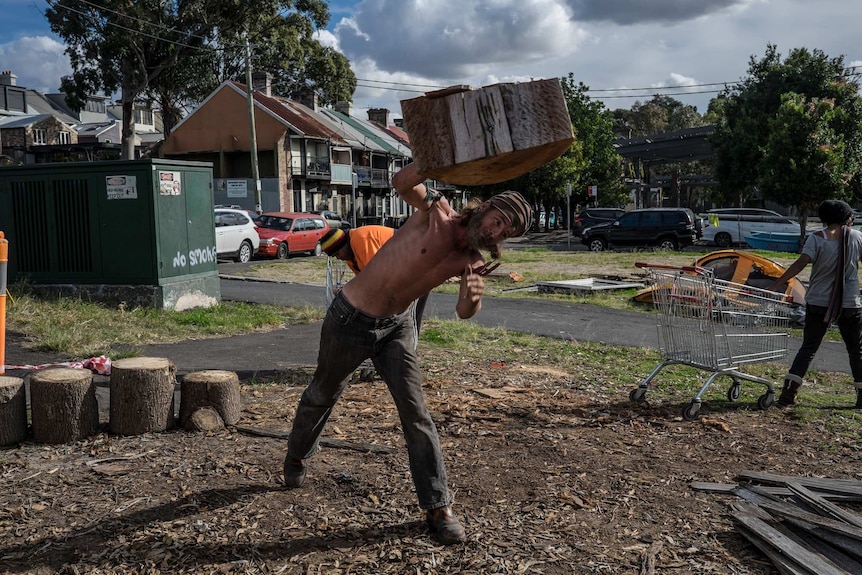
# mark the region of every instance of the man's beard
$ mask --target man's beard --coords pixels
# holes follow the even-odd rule
[[[467,223],[467,228],[466,233],[468,244],[475,249],[495,251],[497,247],[496,243],[492,241],[490,231],[481,229],[481,214],[477,213],[472,216]]]

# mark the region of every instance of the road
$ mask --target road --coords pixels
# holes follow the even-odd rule
[[[485,327],[501,327],[509,330],[568,340],[587,341],[636,348],[658,348],[657,316],[649,313],[614,309],[584,303],[564,302],[531,298],[490,297],[485,296],[481,312],[469,321]],[[266,282],[230,279],[223,277],[221,281],[222,298],[228,300],[285,305],[323,305],[323,287],[289,283]],[[824,342],[812,365],[811,369],[849,373],[849,363],[843,342]],[[432,293],[426,307],[425,316],[445,319],[455,319],[455,295]],[[787,365],[799,347],[800,339],[789,338]]]

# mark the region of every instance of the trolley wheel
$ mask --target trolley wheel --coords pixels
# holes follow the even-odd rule
[[[370,382],[374,380],[375,370],[368,368],[361,368],[359,375],[359,381],[364,382]]]
[[[630,401],[637,403],[643,403],[646,399],[645,395],[647,390],[639,387],[631,390],[629,395]]]
[[[693,400],[686,404],[682,413],[683,418],[687,421],[693,421],[698,420],[701,403],[697,401]]]
[[[736,381],[727,389],[727,399],[731,402],[735,402],[739,400],[741,393],[741,385]]]
[[[769,391],[759,397],[757,401],[757,404],[760,409],[766,410],[774,404],[775,400],[775,395],[773,391]]]

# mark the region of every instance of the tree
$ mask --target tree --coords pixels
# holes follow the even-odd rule
[[[50,4],[45,13],[53,32],[65,40],[73,71],[72,77],[63,78],[62,87],[71,106],[80,108],[88,95],[102,92],[108,94],[120,91],[123,110],[122,127],[123,158],[134,158],[134,103],[150,90],[150,96],[167,105],[169,121],[181,102],[207,87],[199,78],[216,78],[220,72],[233,73],[216,56],[218,50],[223,54],[242,54],[241,38],[278,39],[278,50],[273,48],[272,53],[284,56],[298,53],[286,49],[308,47],[314,29],[327,25],[329,14],[325,0],[250,0],[243,2],[228,0],[193,0],[177,2],[169,0],[103,0],[100,5],[82,1]],[[308,49],[305,53],[311,62],[326,50]],[[234,41],[233,45],[219,44],[226,39]],[[201,70],[211,70],[212,74],[201,76]],[[192,64],[183,70],[177,66]],[[345,61],[336,58],[341,66]],[[349,77],[345,86],[350,87]]]
[[[613,114],[600,102],[591,101],[587,95],[589,88],[581,83],[576,83],[571,72],[561,83],[569,114],[572,121],[575,140],[570,148],[561,157],[522,176],[500,184],[469,188],[475,194],[485,197],[506,189],[517,189],[536,207],[542,209],[547,214],[567,206],[566,185],[572,184],[572,205],[589,203],[587,186],[597,185],[599,190],[599,204],[606,206],[619,206],[624,204],[628,193],[620,179],[620,158],[613,146]],[[546,231],[549,226],[550,218],[545,219]],[[566,214],[566,220],[571,219],[571,214]]]
[[[583,158],[583,167],[577,173],[576,179],[571,181],[573,189],[572,204],[586,204],[590,201],[587,194],[588,186],[594,185],[598,186],[599,193],[597,201],[599,205],[615,207],[622,206],[628,198],[628,193],[621,180],[621,159],[613,146],[614,136],[614,115],[600,102],[591,100],[587,95],[589,87],[580,82],[576,84],[572,72],[562,82],[563,90],[577,140],[580,144]]]
[[[848,198],[859,185],[860,177],[859,157],[862,150],[862,107],[858,93],[859,85],[843,66],[843,57],[831,58],[820,50],[794,49],[783,62],[775,45],[769,44],[763,59],[750,58],[748,76],[734,86],[726,88],[710,106],[710,114],[717,119],[716,129],[711,141],[715,154],[716,174],[720,183],[719,192],[727,203],[742,207],[759,193],[763,199],[787,203],[788,198],[803,217],[824,193],[834,198]],[[806,178],[807,183],[819,182],[817,187],[789,186],[792,177]],[[815,145],[805,139],[810,138],[829,149],[829,153],[816,154]],[[831,177],[811,179],[815,170],[831,173]],[[791,169],[784,175],[776,173],[780,169]]]
[[[796,206],[800,224],[800,233],[803,240],[808,216],[824,200],[843,196],[854,170],[858,172],[858,157],[848,158],[846,152],[845,137],[833,127],[840,124],[839,116],[847,115],[847,111],[836,107],[833,99],[808,98],[796,93],[783,94],[781,104],[775,116],[770,119],[767,146],[761,164],[761,173],[759,179],[764,190],[770,190],[776,197]]]

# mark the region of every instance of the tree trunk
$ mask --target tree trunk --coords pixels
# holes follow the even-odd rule
[[[0,446],[17,443],[25,439],[27,432],[27,421],[26,398],[24,380],[16,377],[0,376]]]
[[[129,160],[135,159],[135,149],[134,108],[133,101],[126,100],[133,96],[127,96],[124,89],[123,94],[121,127],[122,131],[121,140],[122,138],[121,149],[122,159]]]
[[[38,442],[51,444],[67,443],[94,435],[98,429],[99,413],[92,373],[88,369],[72,368],[50,368],[32,373],[29,380],[30,388],[33,439]]]
[[[176,387],[175,366],[166,358],[143,357],[122,359],[112,363],[110,379],[110,429],[112,433],[120,435],[134,435],[156,431],[162,431],[173,427],[175,419],[174,410],[174,395]]]
[[[238,376],[234,372],[223,370],[206,370],[190,373],[184,377],[181,386],[180,417],[180,425],[186,430],[196,430],[191,421],[192,415],[202,408],[211,408],[215,410],[225,425],[233,425],[240,419],[242,408]]]

